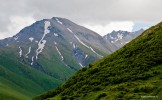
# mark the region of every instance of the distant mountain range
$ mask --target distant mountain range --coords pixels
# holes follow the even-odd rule
[[[9,99],[29,99],[39,94],[56,87],[63,83],[65,81],[77,71],[95,61],[113,52],[118,49],[115,45],[103,39],[103,37],[92,31],[76,24],[67,19],[63,18],[54,17],[51,19],[45,19],[36,22],[31,25],[26,27],[13,37],[4,39],[5,40],[0,40],[0,82],[0,99],[8,98]]]
[[[47,93],[37,97],[33,100],[91,100],[141,100],[146,99],[150,100],[157,99],[157,100],[162,98],[162,22],[157,25],[152,27],[145,31],[139,36],[135,39],[127,44],[122,48],[111,54],[93,63],[89,64],[89,66],[84,68],[80,70],[73,76],[64,84],[56,89],[52,91],[47,92]],[[120,40],[124,36],[118,33],[118,38],[114,39],[115,35],[111,37],[112,34],[108,35],[112,40],[109,40],[114,42]],[[130,33],[125,32],[125,35]],[[115,34],[117,32],[112,32]]]
[[[141,29],[139,30],[134,32],[122,31],[123,30],[116,31],[111,31],[113,32],[106,34],[108,35],[103,36],[104,38],[115,45],[119,48],[120,48],[131,41],[132,40],[138,36],[145,31],[143,30],[145,29]]]

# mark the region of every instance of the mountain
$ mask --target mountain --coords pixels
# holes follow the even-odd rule
[[[128,43],[132,40],[136,38],[138,36],[143,32],[145,31],[142,29],[139,30],[134,32],[122,31],[123,30],[116,31],[111,31],[113,32],[106,34],[108,35],[103,36],[104,38],[115,45],[119,48],[123,47],[124,45]]]
[[[31,25],[24,28],[19,33],[12,37],[4,39],[5,40],[0,40],[0,80],[1,78],[0,85],[0,98],[1,100],[5,98],[12,99],[28,99],[39,94],[56,87],[63,83],[65,81],[77,71],[83,67],[88,65],[88,64],[97,60],[101,58],[106,55],[111,53],[118,48],[109,42],[104,40],[103,37],[92,31],[76,24],[67,19],[63,18],[54,17],[50,19],[44,19],[36,22]]]
[[[43,100],[47,99],[58,100],[65,100],[69,99],[80,100],[100,100],[98,99],[105,100],[127,100],[154,99],[158,99],[162,98],[162,22],[157,25],[152,27],[145,31],[139,36],[137,38],[130,42],[122,48],[98,61],[93,63],[86,67],[80,70],[64,84],[56,89],[52,91],[47,92],[47,93],[35,98],[35,100]]]

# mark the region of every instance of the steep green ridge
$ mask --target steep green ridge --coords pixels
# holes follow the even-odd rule
[[[35,98],[35,100],[42,100],[46,99],[57,100],[63,99],[62,100],[68,99],[73,100],[71,99],[84,100],[100,100],[98,99],[107,100],[124,100],[131,99],[135,100],[139,99],[143,100],[162,99],[162,23],[157,24],[159,25],[154,26],[147,30],[137,38],[132,41],[119,50],[108,56],[96,62],[91,64],[87,67],[79,71],[64,84],[56,89],[52,91],[47,92],[47,93]]]
[[[22,63],[18,58],[12,48],[1,48],[0,55],[0,100],[28,100],[39,94],[56,87],[63,83],[63,82],[47,75],[29,66]]]

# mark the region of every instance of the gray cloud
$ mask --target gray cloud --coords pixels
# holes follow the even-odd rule
[[[1,25],[0,30],[0,34],[4,32],[7,32],[8,28],[7,28],[11,23],[11,19],[13,16],[28,17],[35,18],[33,19],[38,20],[46,18],[50,18],[55,16],[62,17],[69,19],[77,23],[82,24],[90,24],[105,25],[111,22],[116,21],[125,21],[142,22],[152,24],[158,23],[158,22],[162,21],[162,15],[161,10],[162,8],[161,3],[162,5],[162,0],[1,0],[0,7],[0,23]]]

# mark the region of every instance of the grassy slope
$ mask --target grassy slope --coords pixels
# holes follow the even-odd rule
[[[112,54],[94,63],[89,65],[89,67],[83,69],[77,72],[77,74],[72,77],[64,84],[60,87],[52,91],[47,92],[47,93],[36,98],[34,99],[45,99],[50,98],[55,100],[64,99],[79,99],[83,100],[113,99],[111,100],[118,99],[145,99],[143,100],[152,99],[157,99],[161,98],[162,100],[162,23],[159,24],[147,30],[141,35],[137,38],[119,50]],[[140,96],[154,96],[149,98],[144,98]]]
[[[66,61],[65,62],[69,64],[69,63],[74,65],[75,67],[76,65],[75,69],[79,70],[80,68],[81,67],[77,65],[73,59],[73,61],[69,61],[70,59],[68,58],[71,58],[69,54],[71,54],[70,52],[66,52],[70,50],[64,51],[63,52],[61,48],[63,48],[58,46],[57,46],[59,50],[63,56],[64,57],[64,61],[62,61],[61,62],[61,58],[59,54],[58,53],[58,52],[55,47],[50,47],[46,49],[45,47],[46,52],[42,52],[42,54],[39,61],[40,64],[43,65],[43,66],[48,73],[49,71],[52,75],[54,77],[58,79],[65,80],[71,76],[77,71],[73,70],[67,66],[64,66],[66,65],[62,62]]]
[[[63,82],[59,80],[58,80],[43,73],[38,71],[33,68],[26,65],[20,62],[17,57],[11,49],[7,48],[3,48],[5,49],[1,49],[0,56],[1,56],[0,59],[0,100],[5,100],[10,99],[8,100],[17,99],[22,99],[23,97],[23,100],[27,99],[27,100],[45,91],[49,90],[58,86]]]
[[[26,91],[22,91],[21,88],[9,81],[1,77],[0,78],[1,82],[0,83],[0,100],[13,100],[20,99],[29,100],[31,97],[24,95],[26,93],[22,93]]]
[[[69,48],[58,45],[58,47],[64,57],[64,61],[74,68],[73,70],[64,64],[60,60],[60,56],[54,47],[45,48],[46,51],[47,49],[47,52],[43,52],[38,56],[43,59],[38,59],[39,62],[43,67],[47,73],[53,76],[54,77],[51,77],[28,66],[28,65],[21,62],[23,60],[19,57],[19,52],[17,48],[11,45],[12,46],[7,47],[3,48],[5,47],[0,48],[0,96],[0,100],[7,99],[22,99],[22,98],[27,100],[30,99],[35,96],[53,88],[55,88],[61,84],[71,76],[78,70],[80,69],[80,65],[77,64],[79,63],[76,63],[75,59],[69,59],[71,55],[70,56],[72,50]],[[84,47],[86,52],[91,56],[97,56],[93,53],[88,49],[81,45],[81,47]],[[29,51],[24,51],[27,49],[23,49],[23,53]],[[93,57],[89,58],[90,62],[94,59],[90,59]],[[60,49],[62,48],[67,48],[65,49]],[[18,51],[13,51],[13,50],[17,50]],[[97,57],[95,59],[99,59]],[[69,47],[72,45],[68,46]],[[53,48],[55,49],[51,49],[52,48]]]
[[[56,49],[55,46],[46,45],[48,46],[45,49],[46,52],[42,52],[39,56],[40,56],[39,62],[47,72],[51,73],[52,76],[58,79],[60,79],[64,81],[65,80],[66,80],[73,75],[74,75],[74,74],[77,70],[81,69],[81,66],[76,62],[75,58],[71,57],[72,53],[72,51],[73,51],[71,47],[73,45],[63,45],[68,41],[63,41],[63,43],[58,45],[56,45],[59,50],[63,56],[64,57],[64,61],[61,61],[61,58]],[[87,63],[91,62],[100,58],[89,49],[82,45],[79,45],[80,48],[84,51],[85,51],[85,53],[89,56],[86,62]],[[62,62],[64,62],[69,65],[68,66],[64,66],[66,65]]]

